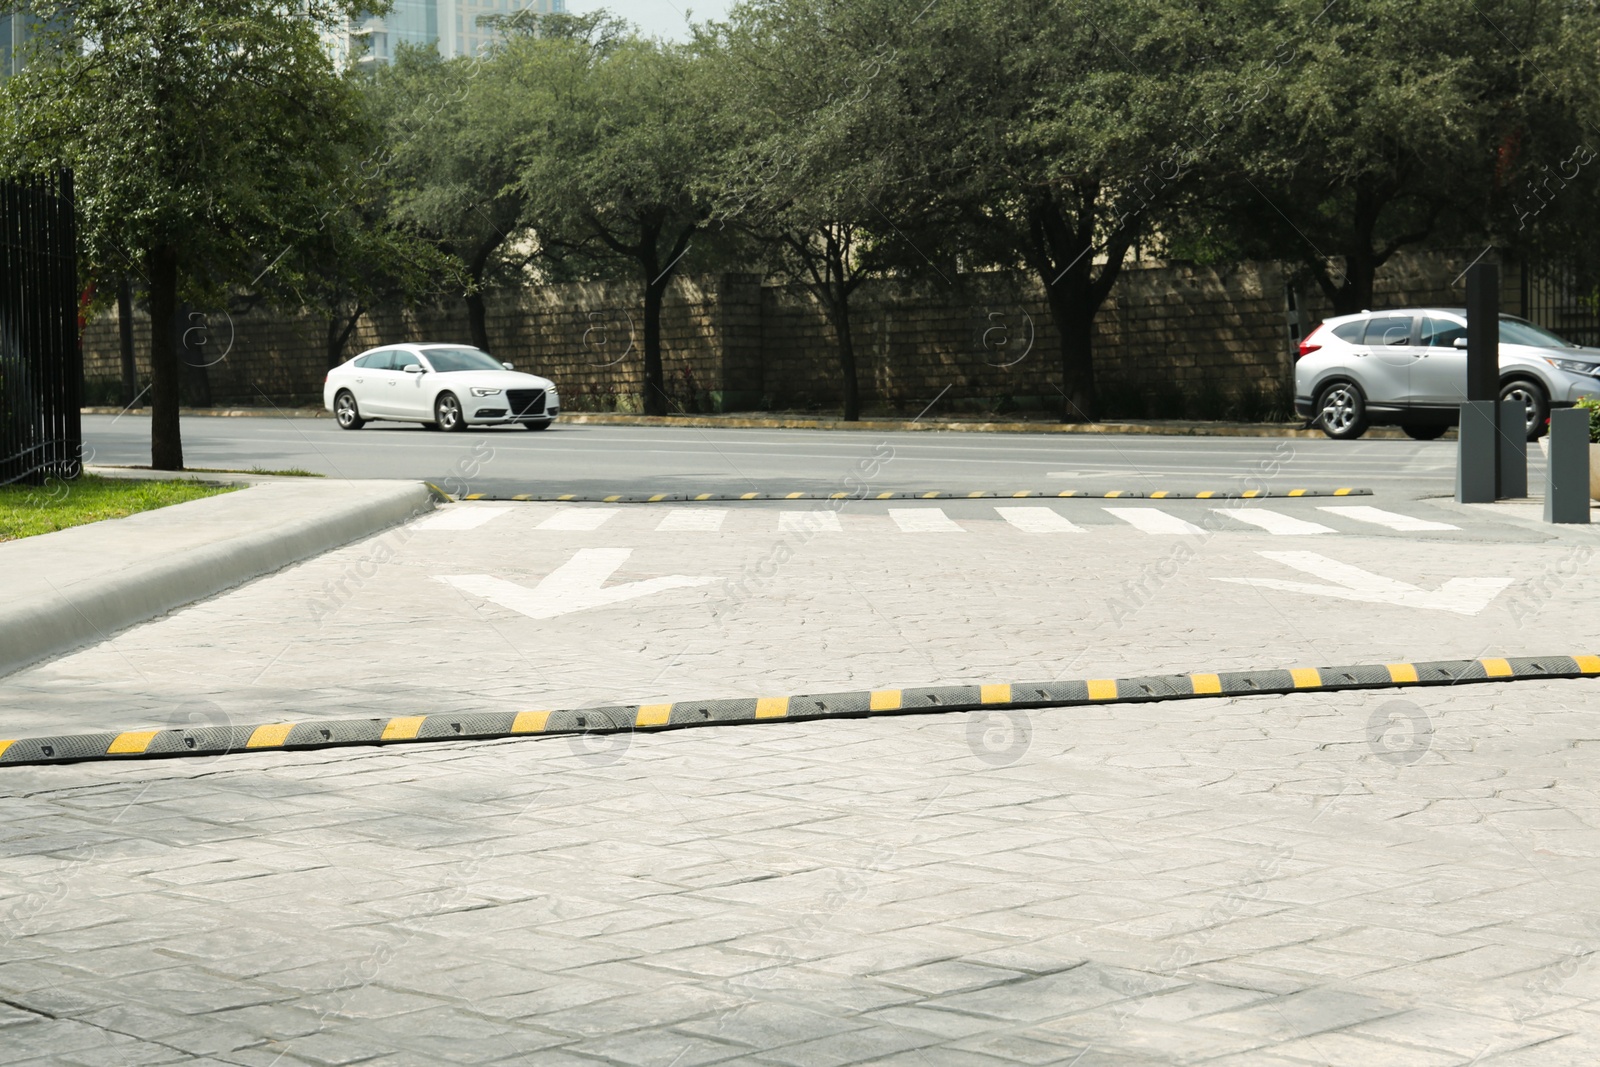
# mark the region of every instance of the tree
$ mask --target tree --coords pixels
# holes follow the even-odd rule
[[[1039,279],[1061,342],[1062,420],[1092,420],[1098,411],[1093,354],[1094,322],[1134,244],[1174,210],[1195,174],[1188,162],[1201,76],[1216,57],[1218,36],[1191,7],[1164,0],[952,0],[931,6],[911,0],[876,0],[841,11],[840,17],[876,24],[884,71],[867,97],[880,114],[872,124],[895,151],[883,155],[896,168],[894,214],[908,211],[955,220],[945,239],[978,263],[1024,266]]]
[[[1270,79],[1240,71],[1257,83],[1256,105],[1241,112],[1230,157],[1238,162],[1214,176],[1228,191],[1222,202],[1222,243],[1247,255],[1298,260],[1340,315],[1372,306],[1376,274],[1398,251],[1429,245],[1517,239],[1518,224],[1504,225],[1528,160],[1550,166],[1569,156],[1584,136],[1579,119],[1592,106],[1600,39],[1590,5],[1554,5],[1538,0],[1497,0],[1466,8],[1449,0],[1344,0],[1335,6],[1310,0],[1279,0],[1274,20],[1284,62]]]
[[[539,129],[525,141],[521,187],[544,256],[591,255],[621,266],[644,284],[644,412],[664,416],[669,409],[662,360],[661,315],[664,295],[710,215],[706,178],[716,157],[718,126],[705,99],[702,69],[689,49],[633,38],[602,49],[580,40],[544,38],[508,45],[505,59],[524,62],[524,77],[547,87],[550,102]]]
[[[369,87],[370,106],[385,124],[385,147],[372,173],[394,189],[393,217],[405,228],[429,239],[462,264],[455,287],[466,305],[471,342],[480,349],[489,350],[484,293],[494,280],[513,275],[527,258],[524,213],[527,199],[517,180],[521,177],[519,147],[529,136],[530,100],[517,96],[497,56],[442,59],[434,48],[401,47],[393,64],[376,72]]]
[[[706,43],[720,116],[729,117],[731,129],[721,138],[728,146],[715,174],[714,211],[718,223],[750,232],[776,253],[779,272],[808,281],[822,304],[834,334],[844,421],[857,421],[862,411],[851,316],[851,297],[866,278],[879,271],[881,242],[873,232],[880,205],[892,192],[885,186],[890,173],[881,161],[857,92],[872,71],[874,39],[850,35],[864,27],[828,20],[834,10],[802,0],[777,0],[744,7]]]
[[[246,286],[310,235],[344,157],[339,147],[355,139],[360,114],[349,86],[334,70],[321,39],[367,4],[337,0],[308,0],[292,5],[260,0],[36,0],[11,6],[31,9],[47,29],[40,39],[49,50],[0,87],[6,114],[0,132],[0,159],[11,172],[67,167],[75,172],[81,238],[88,261],[133,271],[140,277],[151,309],[152,465],[158,469],[183,469],[179,420],[180,370],[173,322],[181,299],[216,303],[233,287]]]

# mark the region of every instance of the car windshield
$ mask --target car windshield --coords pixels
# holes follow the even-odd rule
[[[1542,328],[1524,320],[1512,317],[1502,316],[1499,325],[1500,341],[1504,343],[1551,348],[1574,348],[1578,346]]]
[[[504,369],[502,365],[485,352],[471,348],[430,348],[423,351],[426,358],[436,371],[441,373],[465,371],[490,370],[499,371]]]

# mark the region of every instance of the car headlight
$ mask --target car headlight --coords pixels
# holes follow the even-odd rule
[[[1590,376],[1600,377],[1600,364],[1589,362],[1546,357],[1547,362],[1558,369],[1571,373]]]
[[[471,394],[476,397],[486,397],[500,394],[503,390],[499,388],[477,387],[471,387]]]

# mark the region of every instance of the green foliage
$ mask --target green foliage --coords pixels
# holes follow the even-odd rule
[[[1589,417],[1589,432],[1591,443],[1600,444],[1600,397],[1586,396],[1578,400],[1575,406],[1588,412]]]
[[[32,536],[228,492],[240,487],[211,485],[189,480],[172,481],[110,478],[85,473],[69,482],[51,478],[42,486],[0,486],[0,541]]]

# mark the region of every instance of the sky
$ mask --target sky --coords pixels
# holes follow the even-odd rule
[[[584,14],[603,8],[637,25],[643,33],[682,41],[688,36],[685,30],[685,12],[692,12],[692,17],[697,21],[724,17],[733,0],[567,0],[566,9],[573,14]]]

